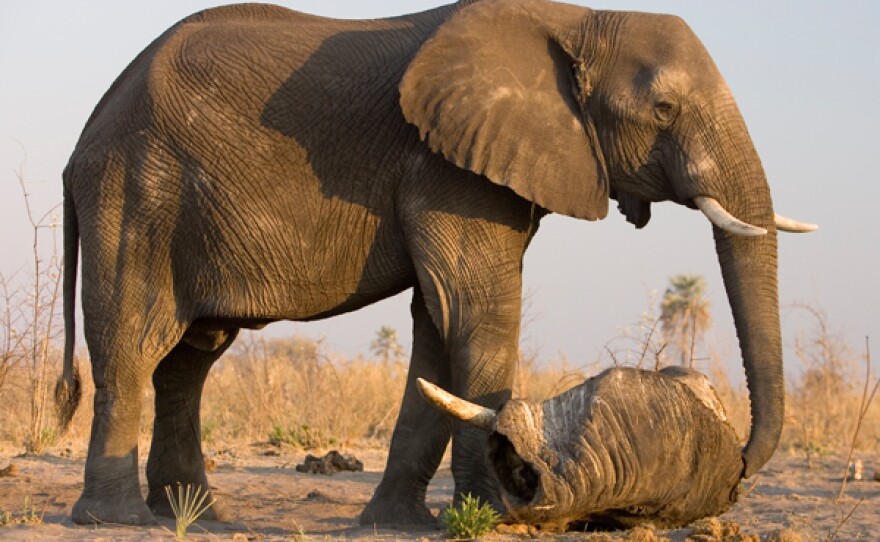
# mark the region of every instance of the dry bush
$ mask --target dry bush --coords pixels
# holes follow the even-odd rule
[[[795,340],[795,353],[802,366],[799,378],[789,383],[787,400],[786,425],[783,437],[783,446],[803,451],[810,456],[821,455],[846,449],[851,442],[859,416],[864,377],[860,370],[864,362],[845,341],[841,335],[830,327],[824,312],[809,305],[798,305],[799,309],[806,311],[814,321],[812,328],[798,334]],[[855,445],[856,449],[874,450],[880,446],[880,408],[873,404],[867,412]]]
[[[326,352],[320,343],[304,337],[268,340],[247,332],[213,368],[206,384],[202,405],[203,437],[207,440],[238,440],[263,441],[267,439],[307,447],[320,447],[340,442],[389,442],[405,385],[407,366],[398,359],[379,363],[358,358],[351,360]]]
[[[55,230],[59,224],[55,207],[37,217],[32,209],[24,178],[24,162],[15,173],[21,190],[27,218],[31,229],[32,249],[30,266],[16,280],[0,275],[0,354],[0,393],[4,402],[15,407],[0,414],[4,436],[22,442],[27,452],[38,453],[54,443],[57,437],[57,425],[54,414],[52,391],[60,366],[60,353],[57,346],[63,330],[61,320],[61,260],[55,240]],[[46,249],[47,234],[51,247]]]
[[[580,367],[573,365],[565,355],[561,355],[556,359],[542,364],[534,354],[527,356],[521,356],[516,373],[513,394],[513,398],[539,402],[559,394],[571,388],[580,384],[586,379],[600,371],[599,369],[594,370],[599,364],[593,364],[588,367]]]
[[[34,388],[30,373],[23,364],[14,364],[7,367],[4,385],[0,391],[0,400],[5,407],[0,410],[0,440],[23,446],[27,449],[32,441],[31,434],[31,398]],[[46,445],[54,444],[54,427],[44,427],[40,434],[39,441]],[[49,386],[44,386],[43,393],[51,393]],[[60,372],[61,364],[55,362],[56,369]]]

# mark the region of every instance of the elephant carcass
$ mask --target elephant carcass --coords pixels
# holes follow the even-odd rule
[[[508,516],[517,522],[553,526],[587,522],[615,527],[627,527],[646,522],[662,527],[682,526],[698,518],[720,514],[735,502],[742,469],[741,451],[734,430],[727,422],[722,405],[706,377],[696,371],[676,367],[657,372],[628,368],[611,368],[566,392],[541,403],[511,400],[495,415],[473,404],[462,410],[456,399],[436,400],[439,388],[421,385],[429,401],[490,432],[488,461]]]

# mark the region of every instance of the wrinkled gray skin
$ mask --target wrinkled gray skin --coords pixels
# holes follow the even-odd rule
[[[734,431],[723,417],[723,408],[705,376],[687,369],[669,368],[658,373],[628,368],[613,368],[558,396],[539,404],[516,400],[507,403],[497,415],[496,429],[489,438],[489,463],[510,517],[521,522],[562,528],[571,522],[625,528],[648,522],[660,527],[675,527],[724,512],[735,502],[741,471],[740,447]]]
[[[413,287],[413,351],[409,378],[383,479],[360,519],[364,524],[432,522],[423,496],[451,436],[456,494],[471,492],[501,507],[483,461],[485,437],[436,413],[419,398],[413,380],[421,376],[471,400],[496,408],[509,399],[518,342],[523,253],[547,211],[590,220],[605,218],[610,198],[637,228],[648,222],[650,202],[669,200],[693,208],[695,196],[715,197],[733,216],[770,231],[762,237],[740,238],[715,228],[716,247],[746,367],[754,423],[743,457],[746,476],[763,466],[776,446],[783,415],[783,385],[777,295],[775,214],[761,164],[730,92],[703,45],[680,19],[671,16],[601,11],[538,0],[485,0],[386,20],[338,22],[259,4],[204,10],[171,28],[143,51],[120,76],[93,112],[65,171],[65,244],[66,394],[73,397],[73,313],[78,241],[82,259],[82,308],[96,391],[84,490],[73,510],[74,521],[143,524],[170,513],[162,486],[176,482],[207,485],[200,448],[199,403],[206,372],[242,329],[278,320],[312,320],[347,312]],[[141,394],[151,377],[156,393],[156,418],[147,467],[149,493],[145,504],[139,490],[137,436]],[[219,505],[207,515],[224,517]]]

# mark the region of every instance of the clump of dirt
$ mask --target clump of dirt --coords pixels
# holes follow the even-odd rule
[[[772,532],[766,538],[765,542],[802,542],[802,538],[800,534],[790,529],[780,529]]]
[[[306,456],[304,463],[295,466],[295,470],[299,472],[317,474],[331,475],[339,472],[346,471],[359,472],[364,470],[363,463],[352,455],[344,455],[334,449],[321,458],[310,454]]]
[[[648,524],[639,526],[626,531],[604,532],[586,534],[586,537],[579,539],[585,542],[670,542],[670,539],[657,533],[653,526]]]
[[[537,538],[541,532],[537,527],[530,525],[518,523],[511,524],[505,523],[496,525],[495,530],[498,534],[505,535],[512,535],[527,538]]]
[[[13,477],[17,475],[18,470],[16,465],[10,463],[6,468],[0,469],[0,478],[5,477]]]
[[[686,542],[760,542],[760,538],[758,535],[742,533],[738,524],[731,521],[721,521],[716,518],[708,518],[697,521],[693,525],[693,529],[690,535],[686,538]]]

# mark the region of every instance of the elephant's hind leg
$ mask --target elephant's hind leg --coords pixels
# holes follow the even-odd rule
[[[161,516],[174,517],[166,495],[165,486],[189,485],[210,492],[205,470],[201,444],[200,417],[200,403],[204,382],[212,365],[235,339],[238,329],[232,329],[222,334],[223,340],[210,349],[193,346],[185,337],[160,363],[153,374],[153,383],[155,391],[155,419],[153,437],[146,471],[149,489],[147,503],[154,513]],[[218,501],[202,515],[203,519],[227,520],[227,515]],[[210,494],[205,502],[209,502],[214,495]]]
[[[107,523],[142,525],[155,523],[155,518],[143,499],[138,474],[138,439],[142,398],[150,373],[163,353],[132,348],[133,341],[116,328],[101,337],[111,337],[106,341],[93,338],[90,345],[95,387],[94,411],[88,455],[85,468],[85,482],[83,491],[72,510],[72,520],[78,524]],[[174,336],[173,330],[169,329],[163,336]]]

